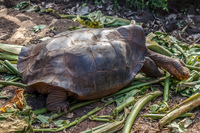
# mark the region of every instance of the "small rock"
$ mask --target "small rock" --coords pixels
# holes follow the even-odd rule
[[[72,113],[68,113],[66,117],[66,118],[70,119],[73,118],[74,114]]]

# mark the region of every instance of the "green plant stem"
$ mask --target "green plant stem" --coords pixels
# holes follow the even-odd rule
[[[200,76],[198,71],[194,70],[193,71],[191,74],[191,76],[184,82],[192,82],[192,81]]]
[[[17,69],[18,68],[16,68],[7,60],[5,60],[4,63],[16,74],[21,77],[21,75]]]
[[[159,127],[160,129],[164,126],[171,121],[175,119],[179,116],[187,112],[189,112],[195,108],[195,107],[200,106],[200,93],[196,94],[187,99],[178,105],[167,113],[159,122]]]
[[[109,122],[111,121],[109,119],[101,118],[93,117],[89,117],[90,120],[96,121]]]
[[[123,94],[132,90],[133,89],[139,88],[145,86],[153,84],[158,83],[166,79],[166,77],[162,77],[157,79],[156,79],[148,82],[136,85],[125,88],[109,96],[108,96],[104,98],[108,98],[118,95]]]
[[[11,69],[1,60],[0,59],[0,64],[10,72],[13,74],[15,74],[15,72]]]
[[[27,88],[27,85],[25,84],[15,82],[7,81],[0,80],[0,84],[7,86],[7,85],[11,85],[20,87]]]
[[[58,132],[70,127],[76,125],[78,123],[79,123],[87,118],[91,115],[97,112],[103,108],[97,107],[96,108],[89,112],[85,115],[80,118],[75,120],[69,124],[65,126],[58,128],[53,128],[39,129],[33,129],[34,132]]]
[[[116,115],[121,112],[124,108],[125,107],[129,106],[130,105],[135,103],[136,101],[137,100],[133,97],[130,97],[120,105],[117,107],[112,111],[112,115]]]
[[[10,54],[11,53],[17,55],[19,55],[20,52],[22,47],[24,47],[19,45],[14,45],[8,44],[0,43],[0,49],[4,51],[9,53]]]
[[[186,65],[188,69],[189,68],[191,70],[193,70],[200,71],[200,67],[190,66],[192,65]]]
[[[90,131],[89,133],[113,133],[119,130],[123,127],[124,123],[124,120],[120,121],[116,121],[112,123],[110,123],[107,125],[105,125],[105,126],[94,131]]]
[[[45,113],[48,111],[46,107],[42,108],[41,108],[33,111],[34,114],[37,115]]]
[[[129,133],[131,129],[133,123],[137,115],[144,105],[148,103],[150,101],[156,98],[157,98],[157,97],[162,95],[162,92],[160,91],[154,91],[156,92],[149,93],[145,95],[136,102],[136,103],[131,110],[130,115],[129,113],[127,120],[126,118],[126,122],[125,125],[123,129],[123,133]]]
[[[181,47],[177,44],[174,44],[174,47],[179,51],[180,51],[185,59],[185,63],[189,62],[188,61],[188,59],[185,53]]]
[[[2,60],[6,60],[17,61],[18,60],[18,56],[16,55],[11,54],[7,53],[4,53],[0,52],[0,59]]]
[[[8,72],[8,68],[7,70],[4,66],[0,65],[0,73],[4,73]]]
[[[147,115],[142,115],[142,117],[150,117],[156,119],[160,119],[164,117],[166,115],[164,114],[145,114]],[[185,113],[183,114],[177,117],[180,117],[178,118],[191,117],[195,115],[192,113]]]
[[[179,90],[180,91],[185,90],[183,88],[192,86],[199,85],[200,84],[200,80],[196,81],[195,81],[182,84],[178,86]]]
[[[10,80],[10,82],[14,82],[19,80],[20,78],[18,76],[17,78]],[[0,84],[0,88],[1,88],[7,85]]]
[[[8,99],[12,96],[10,95],[6,95],[4,96],[0,96],[0,99]]]
[[[170,75],[167,71],[166,76],[164,88],[163,101],[164,102],[168,102],[169,97],[168,99],[169,91],[170,77]]]
[[[188,79],[183,82],[182,81],[178,84],[177,85],[177,90],[175,91],[182,91],[186,89],[186,87],[193,86],[197,84],[195,82],[199,83],[197,82],[199,81],[196,81],[192,82],[192,81],[200,76],[198,72],[196,70],[192,70],[194,71],[189,75],[191,75]]]

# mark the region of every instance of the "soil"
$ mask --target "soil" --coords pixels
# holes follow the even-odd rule
[[[36,45],[42,42],[42,38],[48,37],[52,37],[57,34],[61,32],[67,31],[69,27],[82,27],[80,24],[69,19],[61,19],[54,14],[39,13],[33,12],[23,12],[6,7],[11,7],[14,5],[4,2],[0,2],[5,4],[0,5],[0,43],[5,43],[17,45],[23,45],[23,46],[31,44]],[[100,8],[96,5],[88,3],[88,5],[92,11],[99,9],[106,15],[111,15],[129,19],[134,19],[138,22],[141,22],[146,34],[159,30],[170,34],[175,36],[182,41],[189,43],[200,43],[200,16],[197,12],[193,12],[193,14],[189,14],[185,15],[180,13],[176,13],[164,15],[158,14],[157,16],[147,11],[132,11],[120,12],[116,13],[111,10],[106,9],[110,3],[109,3],[104,7]],[[158,121],[141,117],[142,114],[150,113],[148,107],[153,104],[161,102],[163,98],[159,98],[147,104],[139,113],[132,127],[132,132],[137,133],[145,133],[168,132],[164,129],[161,131],[159,130],[157,125]],[[45,2],[41,3],[40,1],[36,0],[31,1],[44,6],[48,6],[54,9],[60,13],[71,14],[75,12],[77,7],[84,4],[80,2],[64,1],[58,1],[53,3],[53,1]],[[87,129],[103,124],[103,122],[89,121],[91,120],[87,119],[73,127],[61,132],[74,133],[78,133]],[[73,117],[68,119],[66,115],[58,119],[74,121],[77,117],[81,117],[94,108],[98,106],[102,106],[105,104],[98,102],[93,104],[82,107],[73,111]],[[35,110],[40,108],[45,107],[45,101],[46,97],[42,95],[37,94],[33,97],[28,97],[26,98],[28,105],[32,107],[34,111]],[[192,111],[196,116],[195,121],[188,129],[187,133],[196,133],[200,131],[200,119],[199,107]],[[169,106],[171,107],[179,103],[187,98],[178,95],[171,92],[170,97]],[[117,106],[113,103],[95,114],[100,115],[106,115],[108,114]],[[8,86],[2,89],[5,93],[14,97],[14,91],[20,87]],[[45,28],[36,32],[33,31],[33,27],[37,25],[46,25]],[[3,106],[10,100],[0,99],[0,105]],[[187,25],[189,26],[183,34],[181,30]],[[35,127],[41,126],[38,122]],[[20,0],[16,1],[19,2]],[[177,25],[180,24],[181,26]]]

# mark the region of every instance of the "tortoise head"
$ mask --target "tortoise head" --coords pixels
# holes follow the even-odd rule
[[[179,59],[175,59],[175,60],[170,63],[172,63],[171,66],[171,72],[170,73],[176,78],[180,80],[188,79],[190,76],[190,70],[186,67],[185,63],[184,63],[180,60]]]

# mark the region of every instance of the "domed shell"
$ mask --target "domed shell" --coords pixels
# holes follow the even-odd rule
[[[18,65],[18,71],[22,74],[23,80],[28,86],[42,89],[46,86],[63,88],[70,92],[75,98],[82,100],[94,99],[114,93],[130,83],[134,78],[137,73],[142,67],[147,49],[145,45],[145,36],[141,27],[132,25],[128,25],[112,29],[82,29],[74,31],[60,33],[50,40],[46,42],[33,46],[23,47],[19,56]]]

